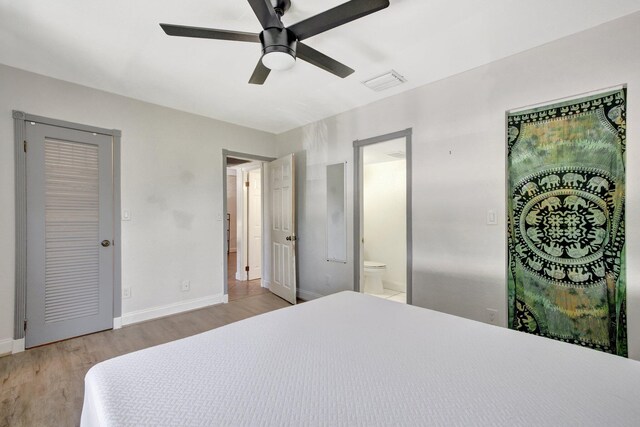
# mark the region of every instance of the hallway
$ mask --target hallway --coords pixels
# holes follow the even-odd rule
[[[229,253],[227,258],[228,266],[228,293],[229,301],[233,301],[245,298],[247,297],[269,293],[269,289],[261,287],[261,279],[257,279],[249,281],[240,281],[236,280],[236,270],[237,254],[234,252]]]

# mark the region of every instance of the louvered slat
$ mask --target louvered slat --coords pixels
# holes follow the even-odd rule
[[[50,314],[57,309],[61,312],[65,312],[67,307],[71,304],[80,304],[85,303],[90,301],[91,296],[65,295],[61,295],[54,298],[50,304]]]
[[[98,193],[99,183],[98,146],[47,139],[45,145],[46,212],[45,217],[45,322],[57,322],[97,314],[99,307],[99,201]]]

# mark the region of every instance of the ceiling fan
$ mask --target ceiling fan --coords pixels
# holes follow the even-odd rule
[[[378,11],[389,6],[389,0],[352,0],[285,28],[281,19],[291,5],[291,0],[247,0],[264,29],[259,34],[253,33],[167,24],[160,24],[166,35],[260,43],[262,47],[262,55],[248,83],[262,85],[272,70],[285,70],[294,66],[296,57],[342,78],[349,76],[354,70],[301,42],[308,38]]]

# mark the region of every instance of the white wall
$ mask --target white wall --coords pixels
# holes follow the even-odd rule
[[[395,161],[376,163],[365,165],[363,169],[363,200],[364,260],[386,263],[386,270],[383,278],[384,288],[406,292],[406,190],[406,160],[396,160]],[[365,151],[371,147],[364,147]]]
[[[13,109],[48,117],[102,127],[122,129],[122,207],[131,211],[132,221],[122,223],[123,287],[131,287],[133,297],[123,300],[123,316],[157,307],[175,304],[181,301],[201,299],[215,300],[223,295],[224,234],[222,180],[222,148],[271,157],[275,151],[275,137],[270,134],[142,102],[0,65],[0,341],[13,337],[15,235],[13,122],[11,113]],[[191,279],[191,292],[179,292],[180,280]]]
[[[636,13],[596,28],[464,73],[286,133],[278,136],[280,154],[305,150],[299,157],[298,256],[301,294],[308,297],[353,288],[353,233],[349,233],[349,262],[343,266],[327,266],[320,248],[324,248],[325,210],[318,207],[326,197],[322,168],[327,164],[353,159],[352,141],[413,127],[413,294],[414,304],[486,322],[486,308],[497,308],[499,324],[506,325],[505,144],[505,110],[626,83],[629,91],[627,182],[628,329],[630,357],[640,358],[640,218],[640,150],[637,138],[640,134],[640,53],[640,14]],[[348,170],[349,230],[353,227],[353,171]],[[486,225],[487,209],[495,209],[499,214],[499,226]]]

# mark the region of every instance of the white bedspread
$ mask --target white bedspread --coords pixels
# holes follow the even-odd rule
[[[346,292],[255,317],[201,334],[106,361],[93,367],[87,374],[82,426],[124,426],[305,425],[505,425],[587,426],[640,425],[640,363],[539,337],[352,292]]]

